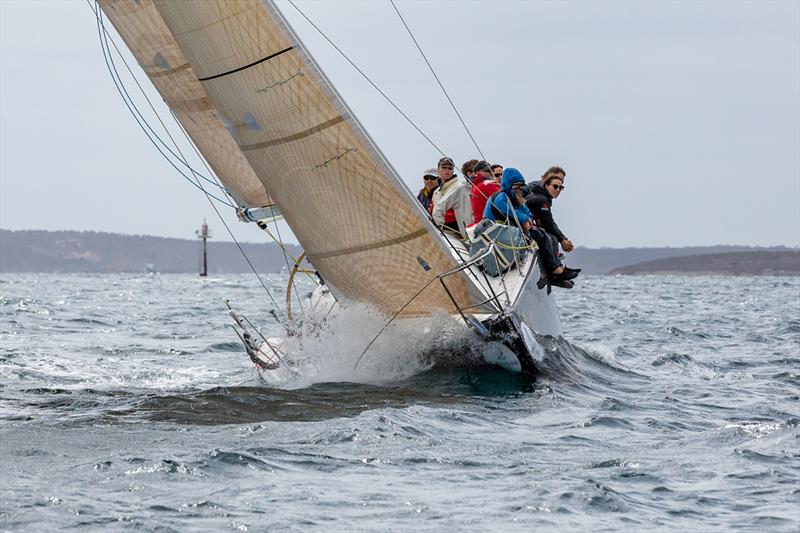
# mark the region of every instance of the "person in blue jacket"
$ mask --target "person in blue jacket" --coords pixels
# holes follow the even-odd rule
[[[517,225],[524,230],[531,225],[532,214],[526,205],[522,195],[525,184],[525,177],[515,168],[508,167],[504,170],[501,181],[501,191],[493,195],[487,203],[483,214],[484,218],[497,222],[506,222],[510,224]]]
[[[504,169],[501,181],[502,190],[492,195],[486,205],[484,212],[484,218],[497,222],[518,226],[530,236],[538,245],[544,273],[551,284],[565,288],[573,288],[573,283],[569,280],[577,276],[577,272],[571,269],[566,269],[561,263],[551,241],[544,230],[533,225],[533,215],[525,203],[524,194],[526,183],[524,176],[515,168],[511,167]],[[540,287],[544,286],[543,282]]]

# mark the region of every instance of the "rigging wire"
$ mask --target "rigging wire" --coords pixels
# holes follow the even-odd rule
[[[213,198],[219,202],[229,206],[229,207],[236,208],[236,206],[230,204],[225,201],[218,198],[206,191],[193,169],[189,167],[195,175],[196,182],[193,181],[180,171],[176,165],[170,161],[173,167],[191,183],[202,190],[214,211],[217,215],[220,221],[228,232],[244,258],[257,278],[272,302],[278,310],[280,307],[275,299],[260,276],[249,258],[236,238],[228,225],[225,221],[212,199]],[[114,76],[113,72],[117,72],[115,67],[112,69],[113,61],[106,37],[108,34],[103,21],[102,12],[96,2],[94,7],[92,7],[91,1],[87,0],[90,8],[94,11],[97,21],[98,31],[100,38],[104,59],[114,82],[121,96],[124,92],[120,89],[121,79],[118,81]],[[126,61],[115,44],[117,52],[123,60],[124,63]],[[122,97],[130,111],[132,103],[129,105],[124,96]],[[150,103],[146,93],[144,98]],[[158,145],[154,143],[154,144],[158,150]],[[142,128],[145,132],[147,135],[147,131]],[[170,135],[170,137],[174,142],[177,145]],[[126,90],[124,94],[128,94]],[[167,156],[161,152],[165,157]],[[111,40],[113,44],[113,38]]]
[[[107,60],[107,66],[109,70],[113,69],[112,77],[126,104],[130,102],[129,109],[143,130],[146,127],[168,152],[188,169],[193,175],[198,176],[209,183],[219,188],[233,201],[225,187],[218,181],[214,181],[194,170],[180,151],[177,143],[172,136],[130,67],[113,38],[108,33],[104,24],[101,24],[103,33],[101,41],[109,51],[110,67]],[[122,82],[122,78],[110,53],[108,42],[110,41],[131,76],[166,134],[175,146],[180,155],[176,154],[154,130],[134,103],[132,98]],[[158,146],[156,146],[164,157],[172,164],[170,160]],[[87,0],[91,9],[94,10],[91,5],[91,0]],[[151,141],[155,143],[149,134],[145,131]]]
[[[293,0],[288,0],[289,4],[359,73],[367,82],[391,104],[398,113],[416,129],[442,156],[446,155],[375,83],[295,4]],[[399,17],[418,49],[467,133],[484,161],[485,156],[476,141],[456,107],[410,29],[392,0],[390,0]],[[359,357],[356,366],[369,348],[397,315],[419,295],[418,292],[411,300],[404,305],[400,309],[369,344]],[[440,228],[438,228],[443,240],[463,261],[461,254]],[[491,285],[483,272],[483,277],[491,291]],[[420,293],[431,284],[430,283],[421,288]],[[480,191],[485,198],[489,199],[484,193]],[[480,283],[473,273],[476,282]]]
[[[394,0],[390,0],[391,4],[411,38],[437,82],[441,89],[461,123],[463,127],[475,146],[484,161],[486,159],[478,144],[442,83],[431,64],[411,30],[395,4]]]
[[[293,0],[288,0],[289,4],[337,51],[383,98],[438,152],[443,156],[447,156],[405,113],[348,57],[305,13],[297,6]]]
[[[146,125],[146,121],[142,117],[141,121],[137,115],[138,111],[132,101],[127,101],[130,97],[121,87],[121,78],[119,81],[114,75],[115,70],[112,66],[114,60],[110,56],[110,49],[107,48],[107,44],[104,40],[104,36],[105,28],[100,20],[100,16],[96,14],[98,21],[98,30],[105,63],[117,90],[137,123],[150,141],[173,168],[191,184],[224,205],[235,208],[236,206],[210,193],[209,193],[184,173],[162,149],[159,145],[153,138],[153,136],[158,137],[154,131],[152,136],[141,122],[143,121]],[[165,143],[159,137],[159,141],[163,144]]]
[[[289,4],[328,42],[360,75],[370,83],[375,90],[379,93],[393,106],[395,110],[409,122],[416,130],[421,135],[443,156],[447,156],[409,117],[377,86],[335,43],[334,43],[292,0],[288,0]],[[445,243],[460,255],[455,247],[442,233]]]
[[[271,213],[275,226],[276,232],[278,236],[278,242],[283,254],[287,269],[287,272],[291,271],[288,259],[288,252],[285,247],[281,237],[279,225],[274,213],[274,207],[270,206]],[[292,289],[295,294],[296,298],[302,314],[306,314],[299,294],[296,289],[296,285],[293,278],[292,281]],[[288,302],[287,304],[287,317],[288,315]],[[297,264],[296,258],[294,263]],[[271,233],[267,233],[271,236]]]
[[[442,156],[446,155],[387,95],[326,35],[292,0],[288,0],[289,3],[324,39],[368,81],[372,86],[378,92],[432,145]],[[447,98],[476,147],[482,158],[486,159],[476,142],[444,88],[439,81],[440,86],[445,93]],[[426,62],[428,61],[418,44],[417,46]],[[438,77],[428,62],[429,67],[438,81]],[[455,250],[455,247],[445,238],[446,243]],[[416,43],[416,40],[407,25],[407,29]],[[481,195],[486,196],[481,190]],[[405,23],[401,16],[401,20]]]
[[[192,149],[195,154],[207,171],[209,175],[213,176],[218,185],[226,194],[231,201],[237,204],[239,204],[232,196],[227,188],[220,181],[213,170],[209,166],[205,159],[205,157],[201,154],[186,130],[175,114],[171,107],[167,106],[173,120],[177,125],[187,142],[187,143]],[[176,146],[177,150],[177,144],[173,139],[173,142]],[[236,210],[241,206],[236,205]]]
[[[262,228],[269,236],[274,241],[278,244],[284,256],[287,270],[291,270],[288,262],[287,255],[296,264],[298,263],[296,258],[291,255],[286,248],[281,237],[277,219],[275,219],[274,206],[270,205],[270,211],[273,218],[278,236],[277,238],[269,231],[267,223]],[[170,109],[173,119],[178,125],[183,134],[196,154],[210,174],[214,174],[201,154],[178,119],[174,112]],[[298,296],[298,303],[303,315],[305,312]],[[292,284],[293,291],[298,295],[294,281]],[[306,272],[306,273],[313,281],[315,278]],[[287,309],[287,318],[288,316],[288,307]]]

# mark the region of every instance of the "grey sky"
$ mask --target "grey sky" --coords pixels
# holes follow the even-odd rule
[[[567,168],[567,189],[556,204],[556,218],[576,244],[596,247],[729,244],[800,245],[800,2],[451,2],[398,2],[399,7],[489,160],[516,167],[532,179],[553,163]],[[102,59],[93,15],[85,1],[23,2],[0,0],[0,227],[7,229],[84,229],[190,238],[205,217],[221,239],[225,233],[205,198],[166,163],[136,125],[115,90]],[[301,2],[297,4],[440,146],[459,163],[478,155],[388,2]],[[440,157],[286,2],[279,5],[331,79],[412,189],[420,187],[420,174]],[[239,239],[263,240],[258,229],[238,223],[231,211],[222,211]]]

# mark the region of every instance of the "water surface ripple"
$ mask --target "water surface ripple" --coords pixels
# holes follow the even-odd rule
[[[800,282],[797,278],[588,277],[558,295],[566,339],[546,343],[548,363],[533,385],[501,370],[456,365],[428,368],[413,359],[411,346],[393,345],[387,355],[397,368],[421,368],[410,374],[375,367],[374,375],[359,374],[358,383],[326,382],[324,372],[303,388],[277,389],[260,382],[228,324],[223,298],[229,298],[270,335],[280,331],[268,317],[269,303],[257,281],[248,276],[201,279],[182,275],[2,275],[0,281],[0,529],[41,531],[62,529],[160,531],[213,530],[263,531],[505,531],[556,530],[595,531],[692,530],[797,531],[800,525]],[[352,361],[354,345],[331,343],[325,367]],[[283,277],[267,278],[282,302]]]

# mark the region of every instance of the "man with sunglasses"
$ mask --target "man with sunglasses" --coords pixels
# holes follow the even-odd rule
[[[539,249],[542,277],[537,285],[540,289],[549,284],[569,289],[574,286],[572,279],[577,276],[577,270],[567,268],[560,261],[557,255],[557,249],[542,228],[533,225],[533,216],[526,204],[523,194],[525,187],[525,178],[516,168],[506,168],[503,173],[501,184],[502,190],[492,195],[486,205],[484,212],[484,217],[493,221],[517,226],[524,231],[536,242]]]
[[[463,239],[466,235],[466,226],[472,224],[472,212],[469,195],[471,187],[468,183],[460,181],[454,171],[454,164],[452,158],[444,157],[438,161],[437,171],[441,181],[440,187],[434,191],[432,199],[433,203],[432,216],[434,222],[450,234]]]
[[[502,177],[502,175],[504,168],[502,165],[497,164],[493,164],[490,168],[491,168],[491,172],[495,181],[499,184],[500,184]]]
[[[537,226],[544,229],[555,242],[559,243],[565,252],[569,252],[574,249],[574,245],[559,228],[552,215],[552,208],[553,200],[557,198],[564,189],[564,175],[559,172],[545,173],[541,182],[536,182],[529,184],[526,199],[526,205],[533,215]]]
[[[418,193],[417,198],[430,216],[433,205],[432,199],[435,189],[440,185],[440,180],[436,169],[429,169],[424,173],[423,178],[424,182],[423,187]]]

